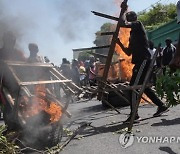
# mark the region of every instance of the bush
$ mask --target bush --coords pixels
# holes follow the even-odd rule
[[[172,72],[168,67],[165,73],[166,74],[162,76],[157,79],[156,84],[156,90],[158,94],[161,98],[165,98],[168,102],[168,106],[174,106],[180,104],[180,70],[176,70],[175,72]]]
[[[3,133],[6,129],[6,126],[2,125],[0,125],[0,153],[7,154],[15,154],[21,152],[18,150],[20,150],[18,146],[16,146],[13,142],[9,141],[8,141],[7,137],[4,136]]]

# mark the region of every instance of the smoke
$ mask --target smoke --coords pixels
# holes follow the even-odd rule
[[[84,40],[82,39],[86,38],[84,36],[88,35],[92,35],[88,33],[93,25],[97,25],[97,23],[95,23],[97,19],[100,20],[104,21],[101,17],[101,19],[98,18],[100,17],[94,17],[94,15],[90,12],[94,10],[105,13],[107,13],[111,12],[109,11],[114,9],[112,3],[113,5],[113,0],[103,0],[103,3],[102,1],[92,0],[79,0],[77,3],[77,0],[65,0],[67,1],[60,2],[58,8],[61,13],[59,20],[59,24],[58,29],[60,36],[63,37],[63,38],[65,42],[74,41],[78,39]]]
[[[90,11],[98,11],[103,13],[112,14],[115,12],[116,6],[114,3],[114,0],[78,0],[80,1],[74,0],[34,0],[29,1],[21,0],[0,0],[0,48],[2,45],[1,39],[4,32],[8,31],[12,31],[15,35],[17,40],[17,44],[19,48],[27,54],[29,54],[28,45],[30,43],[36,43],[39,47],[40,52],[38,53],[41,55],[46,56],[53,62],[59,64],[63,57],[70,59],[73,55],[72,48],[86,47],[93,46],[93,42],[95,39],[95,34],[105,22],[109,22],[109,20],[94,16]]]
[[[4,45],[3,44],[2,39],[2,37],[5,32],[9,31],[14,32],[12,33],[16,36],[17,42],[17,46],[21,47],[20,43],[23,37],[23,35],[25,35],[27,29],[31,27],[33,27],[34,23],[30,20],[26,20],[27,18],[22,14],[14,14],[10,9],[8,6],[8,5],[7,1],[1,1],[0,4],[0,26],[0,46]]]

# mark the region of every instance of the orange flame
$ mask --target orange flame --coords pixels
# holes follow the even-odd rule
[[[132,75],[132,71],[133,65],[131,62],[132,57],[130,56],[128,56],[124,53],[119,45],[116,45],[115,51],[121,56],[118,58],[123,59],[125,60],[123,61],[121,61],[120,64],[120,71],[121,79],[124,81],[129,81]],[[129,44],[130,29],[128,28],[120,28],[120,30],[119,37],[122,43],[126,48]]]
[[[119,58],[119,60],[120,64],[116,64],[112,65],[111,66],[109,70],[108,76],[108,80],[112,81],[119,78],[120,76],[121,81],[130,81],[132,74],[132,70],[134,65],[131,62],[132,57],[130,56],[128,56],[124,53],[119,45],[116,45],[115,50],[118,55],[120,55]],[[128,28],[120,28],[119,37],[124,46],[127,47],[129,43],[130,29]],[[105,65],[103,64],[99,64],[96,66],[98,71],[97,72],[97,76],[102,76],[103,74],[104,69]],[[122,59],[124,60],[121,60]]]
[[[35,94],[38,95],[31,98],[31,99],[25,96],[23,96],[20,102],[21,102],[21,109],[22,115],[26,118],[28,118],[32,116],[36,115],[42,111],[44,111],[50,115],[50,119],[51,123],[59,121],[62,115],[62,109],[58,104],[54,102],[50,102],[50,103],[44,99],[46,95],[45,86],[46,85],[36,85],[35,88]],[[44,98],[38,97],[39,96],[44,96]]]

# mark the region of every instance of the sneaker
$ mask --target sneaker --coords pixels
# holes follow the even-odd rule
[[[137,115],[134,120],[134,123],[140,123],[141,118]],[[127,120],[126,120],[122,123],[126,124],[129,124],[131,120],[131,115],[130,115]]]
[[[169,111],[168,107],[162,106],[164,107],[158,107],[157,112],[152,116],[156,117],[160,116],[164,113],[168,112]]]

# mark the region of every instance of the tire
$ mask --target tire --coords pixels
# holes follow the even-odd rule
[[[39,149],[43,149],[47,147],[50,148],[57,145],[59,142],[60,144],[63,134],[63,125],[59,122],[57,122],[52,124],[48,126],[46,126],[45,130],[43,127],[39,129],[40,131],[38,136],[36,136],[37,138],[36,142],[36,146],[35,147]]]
[[[18,114],[18,121],[20,126],[24,129],[21,139],[24,140],[24,145],[38,149],[43,149],[46,147],[51,147],[56,145],[61,141],[63,133],[63,127],[60,121],[52,123],[49,122],[49,117],[45,117],[48,116],[50,116],[45,112],[40,112],[37,116],[35,115],[29,120],[25,118],[24,117],[20,108],[17,108]],[[42,95],[37,95],[37,97],[47,101],[48,102],[56,102],[56,98],[48,94],[46,96]]]
[[[18,121],[19,125],[23,128],[26,127],[27,123],[26,120],[23,115],[20,109],[19,110],[19,106],[17,107],[17,111],[18,115],[17,113]],[[57,102],[58,101],[53,95],[47,94],[46,95],[46,96],[39,94],[41,95],[36,95],[37,98],[40,98],[47,101],[48,102]],[[62,104],[58,104],[61,102],[57,103],[60,107],[61,105],[61,107],[64,111],[64,108],[62,108],[63,105]],[[40,120],[39,123],[41,123]]]
[[[19,138],[25,146],[33,148],[40,150],[45,150],[46,148],[50,148],[57,145],[57,144],[61,142],[62,137],[63,133],[63,125],[59,122],[57,122],[49,125],[37,127],[28,127],[25,129],[24,129]]]
[[[48,138],[48,142],[49,142],[47,146],[49,147],[50,146],[51,147],[56,145],[61,142],[61,141],[63,134],[63,125],[61,123],[57,122],[58,123],[52,124],[52,130],[49,134]]]

